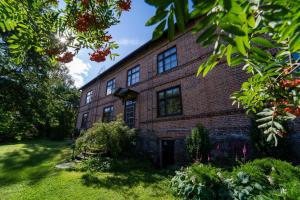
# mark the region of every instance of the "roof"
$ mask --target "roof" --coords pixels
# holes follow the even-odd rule
[[[97,81],[98,80],[103,77],[122,66],[122,64],[126,63],[127,62],[131,59],[135,57],[138,53],[140,53],[145,50],[152,45],[167,38],[168,32],[167,34],[167,30],[165,30],[162,36],[155,40],[152,39],[145,43],[141,46],[135,50],[113,65],[103,72],[87,83],[78,89],[81,90]],[[188,27],[195,22],[198,18],[194,19],[190,19],[188,23],[187,24]],[[178,30],[178,29],[175,23],[175,32],[179,31]]]
[[[122,64],[126,63],[128,61],[133,58],[139,53],[145,50],[149,47],[157,42],[159,40],[150,40],[144,44],[122,59],[116,63],[100,74],[87,83],[78,89],[81,90],[97,81],[99,79],[103,77],[109,73],[117,69],[122,66]],[[161,37],[160,39],[164,38],[165,37]]]

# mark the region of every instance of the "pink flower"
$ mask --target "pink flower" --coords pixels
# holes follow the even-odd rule
[[[207,157],[209,163],[211,160],[210,154],[208,154],[208,159]]]
[[[242,152],[243,152],[244,157],[246,157],[247,151],[246,145],[244,144]]]
[[[220,146],[221,145],[217,144],[216,148],[219,152],[220,148]]]

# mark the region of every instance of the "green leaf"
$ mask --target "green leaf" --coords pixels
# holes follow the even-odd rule
[[[235,39],[236,45],[238,50],[242,55],[247,56],[247,53],[244,45],[243,38],[241,37],[236,37]]]
[[[290,45],[290,49],[291,47],[292,51],[296,52],[297,51],[300,49],[300,33],[298,32],[291,40]]]
[[[228,45],[227,48],[227,62],[230,67],[231,64],[231,59],[232,45]]]
[[[1,21],[0,23],[0,27],[3,33],[4,31],[5,33],[6,29],[3,23]]]
[[[205,63],[202,63],[198,68],[198,69],[196,74],[197,78],[204,69]]]
[[[181,0],[175,0],[175,13],[177,25],[180,31],[183,32],[185,29],[185,21],[184,12],[184,8],[182,4]]]
[[[147,21],[145,25],[147,26],[151,26],[157,23],[166,17],[168,13],[168,12],[163,10],[158,12],[157,11],[156,15],[151,18]]]
[[[243,31],[241,27],[234,25],[226,23],[227,24],[222,24],[220,25],[222,29],[229,33],[236,34],[234,35],[241,36],[245,36],[245,32]]]
[[[215,17],[215,16],[211,14],[212,15],[207,16],[203,16],[196,24],[193,28],[192,31],[194,33],[196,33],[200,31],[210,24],[211,24],[211,22]]]
[[[16,49],[20,47],[20,45],[18,44],[10,44],[8,47],[11,49]]]
[[[203,31],[199,37],[198,37],[196,41],[198,42],[196,43],[201,43],[207,39],[215,32],[216,28],[216,27],[217,26],[213,25],[209,27],[204,31]]]
[[[174,38],[175,32],[174,16],[174,13],[172,8],[168,18],[168,36],[169,40],[172,40]]]
[[[217,1],[218,0],[213,0],[205,1],[207,0],[204,0],[200,1],[197,5],[196,3],[195,10],[197,10],[199,15],[203,15],[208,13],[215,5]]]
[[[255,19],[253,15],[250,15],[248,19],[248,25],[253,28],[255,27]]]
[[[268,40],[264,38],[260,37],[255,37],[251,39],[251,41],[262,46],[270,48],[274,48],[276,46],[274,45]]]
[[[269,52],[261,50],[261,49],[256,47],[252,47],[251,50],[251,51],[255,53],[261,57],[265,59],[269,59],[271,56],[271,54]]]
[[[232,6],[232,0],[223,0],[224,6],[224,8],[228,11],[230,11]]]
[[[155,29],[153,33],[153,40],[155,40],[162,36],[162,35],[164,31],[164,29],[166,25],[166,20],[163,20]]]

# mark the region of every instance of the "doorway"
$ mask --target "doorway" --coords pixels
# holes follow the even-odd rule
[[[175,163],[174,160],[174,140],[162,140],[161,142],[162,148],[162,167],[166,167],[170,165],[173,165]]]

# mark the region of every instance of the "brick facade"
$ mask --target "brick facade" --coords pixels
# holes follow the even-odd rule
[[[136,100],[135,123],[135,127],[139,129],[139,148],[150,155],[153,160],[157,163],[162,164],[163,160],[162,151],[165,140],[174,140],[174,158],[175,162],[184,162],[186,158],[184,143],[184,138],[196,124],[200,122],[210,130],[211,137],[221,144],[222,149],[227,137],[235,136],[246,139],[250,124],[249,118],[245,115],[243,111],[232,105],[230,94],[235,91],[239,90],[241,84],[246,78],[240,67],[230,68],[225,65],[218,66],[204,78],[195,75],[199,66],[203,60],[211,54],[212,49],[202,47],[196,43],[196,36],[188,31],[177,35],[173,42],[168,42],[166,38],[155,42],[151,42],[137,50],[131,55],[108,71],[100,75],[82,88],[82,92],[77,123],[77,127],[81,128],[82,117],[84,113],[89,113],[88,118],[88,126],[90,126],[95,122],[102,119],[103,111],[104,107],[114,105],[114,115],[124,114],[124,102],[113,95],[106,96],[106,85],[108,80],[115,78],[116,82],[116,88],[128,88],[138,92],[138,96]],[[157,92],[174,86],[180,86],[182,103],[182,115],[163,117],[157,117]],[[178,66],[166,72],[158,74],[157,69],[157,55],[162,52],[174,46],[177,48],[177,54]],[[136,65],[140,65],[140,82],[130,87],[127,86],[127,71]],[[93,95],[92,102],[86,105],[85,102],[86,94],[93,89]]]

